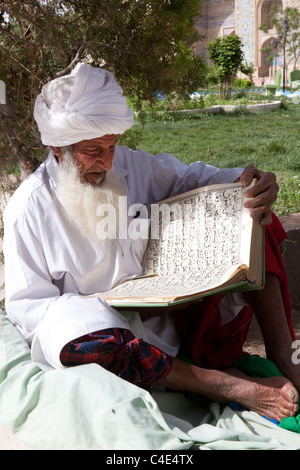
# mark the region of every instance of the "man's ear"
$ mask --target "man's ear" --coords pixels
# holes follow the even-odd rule
[[[58,159],[60,162],[62,159],[62,151],[61,147],[57,147],[51,146],[50,147],[54,154]]]

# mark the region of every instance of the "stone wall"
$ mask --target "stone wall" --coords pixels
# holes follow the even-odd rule
[[[205,35],[206,40],[195,44],[195,51],[200,55],[205,56],[205,49],[206,51],[205,43],[212,41],[218,36],[223,36],[234,33],[235,29],[235,4],[234,0],[205,0],[202,7],[202,16],[197,19],[195,26],[200,33]]]
[[[296,213],[291,215],[279,218],[289,238],[283,242],[282,249],[282,253],[283,259],[286,269],[290,293],[291,298],[292,308],[295,309],[300,315],[300,213]]]
[[[245,60],[249,63],[253,63],[257,69],[254,78],[265,76],[269,77],[269,66],[265,59],[267,58],[262,54],[261,49],[272,37],[276,37],[276,31],[270,31],[266,34],[258,29],[262,22],[267,22],[270,14],[270,7],[275,4],[282,8],[293,7],[300,9],[300,0],[204,0],[201,17],[198,18],[195,24],[196,28],[200,33],[205,35],[205,40],[194,45],[195,52],[205,58],[206,52],[206,42],[213,41],[218,35],[222,37],[229,34],[237,34],[241,37],[244,47]],[[277,59],[277,65],[282,67],[282,58],[280,53]],[[293,65],[291,62],[289,71],[293,69]],[[272,73],[274,76],[274,69]]]

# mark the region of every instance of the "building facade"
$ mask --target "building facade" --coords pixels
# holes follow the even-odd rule
[[[270,9],[272,5],[276,5],[281,9],[288,7],[294,7],[300,9],[300,0],[204,0],[202,8],[202,15],[198,19],[196,23],[196,27],[199,32],[205,36],[205,40],[195,44],[195,50],[198,55],[205,56],[205,43],[212,41],[218,36],[222,37],[231,34],[236,34],[240,36],[244,46],[244,57],[248,64],[253,64],[256,70],[254,76],[254,81],[260,84],[261,79],[267,76],[270,80],[274,75],[275,63],[271,67],[266,59],[271,54],[262,52],[262,48],[271,45],[272,39],[276,37],[276,30],[271,30],[266,34],[258,28],[263,23],[268,23],[270,18]],[[278,54],[276,66],[282,66],[282,55]],[[293,66],[289,65],[292,71]]]

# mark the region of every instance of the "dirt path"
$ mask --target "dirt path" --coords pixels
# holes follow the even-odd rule
[[[257,322],[254,317],[251,324],[248,336],[247,341],[244,348],[245,351],[251,354],[257,354],[262,357],[266,357],[265,354],[265,349],[263,339]],[[292,310],[292,320],[296,338],[300,340],[300,312],[296,310]]]

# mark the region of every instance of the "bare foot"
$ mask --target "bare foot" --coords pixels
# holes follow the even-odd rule
[[[203,395],[212,401],[222,403],[235,402],[270,419],[275,419],[279,421],[284,418],[294,416],[298,408],[298,404],[299,396],[297,390],[289,380],[283,377],[264,378],[260,379],[249,377],[236,369],[230,369],[222,371],[204,369],[190,364],[185,363],[177,359],[173,359],[172,369],[169,374],[157,383],[170,389],[184,390],[198,393]]]
[[[297,391],[291,382],[287,379],[283,377],[261,378],[262,379],[256,378],[255,379],[244,376],[239,384],[239,389],[234,401],[244,406],[251,411],[254,411],[261,415],[270,419],[275,419],[279,421],[284,418],[294,416],[298,409],[298,404],[299,396]]]

